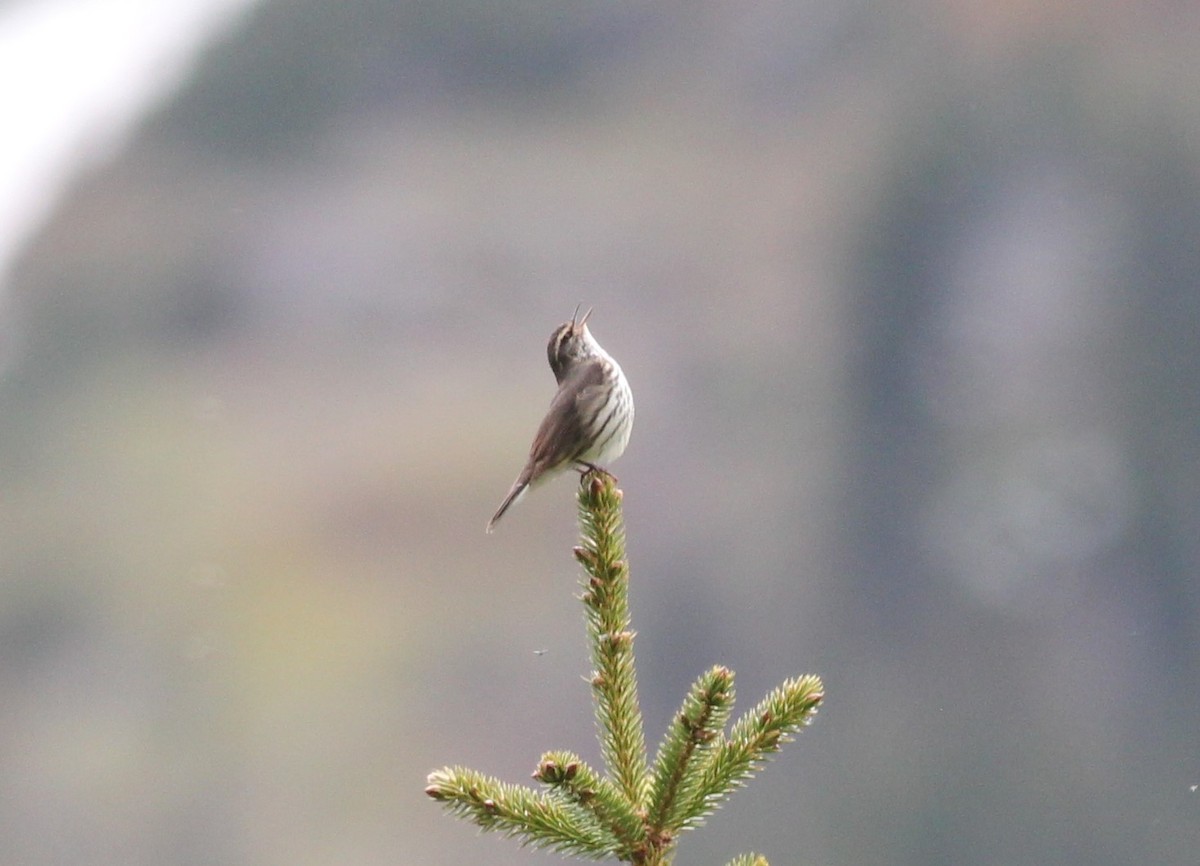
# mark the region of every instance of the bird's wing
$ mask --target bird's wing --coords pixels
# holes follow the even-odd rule
[[[586,450],[587,444],[583,432],[592,423],[604,404],[604,375],[602,363],[597,360],[578,365],[562,382],[534,438],[528,464],[530,483],[548,470],[571,462]]]

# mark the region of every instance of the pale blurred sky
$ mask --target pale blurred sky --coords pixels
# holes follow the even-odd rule
[[[145,111],[167,96],[184,79],[200,50],[258,0],[24,0],[0,5],[0,103],[5,121],[0,143],[0,301],[10,269],[21,248],[45,220],[73,179],[88,165],[118,150]]]

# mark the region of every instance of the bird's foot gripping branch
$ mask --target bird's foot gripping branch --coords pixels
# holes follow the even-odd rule
[[[671,862],[681,832],[697,826],[793,735],[809,723],[825,696],[820,678],[810,675],[787,680],[727,729],[734,702],[734,674],[722,665],[711,668],[695,682],[667,730],[652,762],[648,758],[638,697],[628,599],[628,576],[620,494],[611,475],[594,469],[582,476],[578,499],[582,544],[573,551],[586,572],[582,595],[594,668],[591,680],[605,772],[600,773],[569,751],[544,753],[532,776],[542,788],[509,784],[463,767],[446,767],[429,774],[426,793],[456,815],[529,844],[589,859],[613,859],[643,866],[665,866]],[[766,859],[752,854],[736,858],[729,866],[766,866]]]

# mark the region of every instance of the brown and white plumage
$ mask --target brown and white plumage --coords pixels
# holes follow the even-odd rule
[[[559,387],[535,435],[526,464],[487,526],[488,533],[510,506],[519,500],[527,490],[570,466],[585,468],[604,465],[618,458],[625,451],[631,432],[634,413],[632,394],[620,366],[598,343],[586,327],[590,311],[580,320],[573,319],[556,329],[548,344],[547,355]]]

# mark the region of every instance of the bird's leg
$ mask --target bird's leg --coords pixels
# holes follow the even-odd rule
[[[606,475],[612,479],[614,483],[618,482],[617,477],[607,470],[597,465],[584,461],[578,461],[575,465],[575,469],[580,472],[581,476],[580,480],[582,485],[590,475],[601,474]]]

